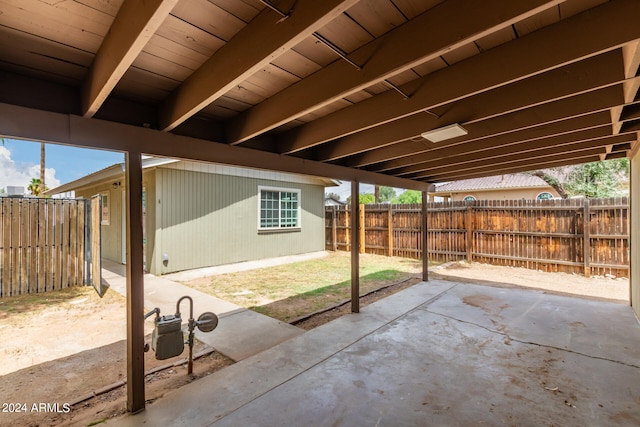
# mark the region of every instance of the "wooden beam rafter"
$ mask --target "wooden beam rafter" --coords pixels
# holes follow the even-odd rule
[[[501,0],[486,0],[481,3],[470,3],[465,0],[450,0],[444,2],[349,54],[349,59],[362,66],[359,70],[345,61],[336,61],[322,69],[255,106],[231,120],[227,133],[229,142],[233,144],[241,143],[251,138],[304,115],[316,109],[419,64],[438,57],[447,52],[504,28],[562,2],[545,0],[521,0],[517,2],[505,2]],[[459,13],[464,8],[465,14]]]
[[[332,161],[352,155],[393,144],[399,141],[417,137],[423,132],[441,127],[453,123],[468,124],[532,107],[621,83],[625,80],[622,68],[622,55],[619,49],[523,80],[466,98],[442,107],[445,112],[438,117],[425,113],[412,115],[389,123],[349,135],[330,143],[317,147],[314,151],[313,158],[320,161]]]
[[[258,169],[264,169],[351,181],[356,180],[364,183],[418,190],[429,190],[430,185],[426,182],[409,180],[362,170],[281,155],[243,147],[237,147],[145,128],[65,114],[49,112],[0,103],[0,136],[37,141],[43,141],[83,147],[125,152],[132,151],[153,155],[233,165]],[[36,122],[40,126],[32,126]]]
[[[442,182],[498,175],[508,173],[526,172],[539,169],[599,161],[600,154],[604,152],[604,148],[595,148],[593,149],[569,153],[549,157],[510,163],[502,165],[488,166],[471,170],[460,170],[456,172],[441,174],[425,174],[423,179],[433,182]]]
[[[421,138],[419,140],[402,142],[375,150],[372,150],[349,157],[338,163],[350,167],[359,167],[395,160],[393,167],[400,167],[410,163],[404,163],[401,159],[408,156],[412,156],[435,148],[449,146],[523,130],[532,129],[544,125],[602,111],[623,103],[623,95],[620,85],[600,89],[550,103],[540,105],[469,125],[470,134],[466,136],[436,144],[431,143]]]
[[[110,28],[109,32],[104,39],[82,84],[81,105],[83,117],[93,117],[125,73],[138,56],[152,36],[164,21],[179,0],[150,0],[146,1],[132,0],[124,0]]]
[[[286,132],[280,136],[279,151],[283,153],[292,153],[413,114],[447,104],[459,99],[522,79],[608,51],[640,38],[640,28],[635,17],[640,15],[640,3],[633,0],[614,0],[559,22],[430,74],[421,79],[402,86],[403,91],[412,94],[408,100],[404,100],[391,90],[343,109]]]
[[[162,104],[159,109],[159,123],[162,130],[168,131],[173,129],[276,58],[286,52],[315,31],[328,23],[359,0],[328,0],[324,1],[302,0],[297,2],[292,13],[285,18],[267,7],[245,27],[222,47],[176,89]]]
[[[598,112],[552,123],[480,139],[467,141],[434,148],[419,154],[378,164],[366,169],[374,171],[393,171],[397,174],[406,174],[418,171],[435,163],[448,162],[451,157],[476,158],[485,155],[489,152],[509,152],[520,149],[535,149],[550,144],[564,144],[573,141],[606,136],[611,135],[608,111],[605,110]]]
[[[547,145],[535,149],[519,150],[515,149],[511,152],[489,153],[483,155],[481,159],[471,161],[453,157],[450,162],[441,162],[435,165],[425,166],[419,171],[409,174],[397,174],[411,179],[420,178],[428,174],[445,174],[451,172],[473,170],[478,168],[494,166],[498,167],[520,161],[542,159],[599,148],[606,153],[608,148],[610,151],[615,144],[627,143],[636,139],[634,134],[624,134],[611,136],[610,132],[606,136],[584,139],[577,139],[561,144],[555,144],[555,138],[548,138],[544,141]],[[580,132],[575,132],[571,137],[580,138]]]

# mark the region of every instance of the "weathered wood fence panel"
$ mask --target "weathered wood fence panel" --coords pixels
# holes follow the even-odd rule
[[[492,201],[428,203],[427,234],[429,259],[442,262],[464,260],[557,272],[580,273],[588,276],[610,274],[619,277],[629,277],[629,223],[628,198],[596,199]],[[362,205],[360,214],[364,216],[364,252],[416,258],[422,258],[421,237],[421,205],[383,205]],[[326,210],[327,250],[348,250],[348,207],[331,207]]]
[[[59,199],[45,199],[0,197],[0,297],[46,292],[85,284],[86,256],[85,228],[89,226],[88,209],[87,200]]]

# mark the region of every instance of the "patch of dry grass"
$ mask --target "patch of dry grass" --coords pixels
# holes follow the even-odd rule
[[[93,287],[87,286],[81,286],[79,287],[73,287],[42,293],[27,294],[8,297],[0,298],[0,322],[11,325],[21,321],[25,316],[32,317],[42,313],[47,310],[70,310],[85,309],[90,310],[94,304],[120,304],[124,307],[125,301],[124,297],[112,291],[106,293],[102,300],[97,294]]]
[[[346,252],[332,252],[327,257],[274,267],[221,275],[199,279],[186,283],[189,286],[222,299],[284,321],[288,322],[299,317],[334,305],[350,298],[350,283],[351,267],[350,254]],[[402,281],[421,273],[421,261],[410,259],[362,254],[360,260],[360,290],[361,294],[385,285]]]

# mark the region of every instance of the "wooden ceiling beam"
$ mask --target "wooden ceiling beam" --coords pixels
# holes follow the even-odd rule
[[[338,163],[345,166],[358,167],[394,160],[393,167],[400,167],[410,163],[403,163],[402,158],[415,155],[436,148],[441,148],[499,135],[541,126],[582,116],[589,115],[594,112],[605,111],[612,107],[623,103],[623,94],[620,86],[612,86],[545,104],[518,111],[488,120],[469,125],[470,135],[435,144],[423,139],[403,142],[379,149],[362,153],[345,159]]]
[[[600,155],[589,155],[587,154],[583,157],[578,157],[556,161],[552,161],[535,165],[533,167],[519,166],[508,168],[497,169],[492,172],[488,171],[470,174],[461,175],[453,177],[445,177],[441,178],[431,177],[432,182],[440,183],[463,179],[479,178],[504,174],[520,173],[527,172],[534,170],[565,166],[570,165],[576,165],[598,161],[600,160]]]
[[[509,151],[524,144],[535,148],[538,145],[544,146],[549,138],[553,138],[556,143],[566,143],[576,138],[575,134],[580,133],[579,138],[585,139],[611,135],[611,131],[608,112],[605,110],[595,113],[576,117],[543,125],[480,139],[462,142],[439,147],[435,147],[430,150],[414,155],[377,164],[367,168],[368,170],[383,171],[394,170],[400,172],[409,173],[417,171],[423,165],[431,164],[435,162],[446,161],[449,157],[467,156],[471,155],[480,156],[489,151],[504,150]]]
[[[441,108],[445,112],[438,117],[425,113],[412,115],[386,124],[355,133],[317,147],[314,151],[313,158],[320,161],[330,161],[393,144],[399,141],[419,137],[422,132],[454,123],[465,125],[553,101],[624,82],[622,54],[619,49],[498,88],[463,99]]]
[[[499,167],[505,164],[519,161],[540,159],[563,154],[599,148],[606,153],[610,152],[614,145],[628,143],[636,139],[634,134],[608,135],[586,139],[582,139],[581,132],[575,132],[574,139],[563,143],[556,143],[555,138],[544,139],[545,146],[539,145],[533,149],[519,150],[513,146],[511,151],[494,152],[488,152],[480,158],[476,158],[472,160],[454,157],[446,161],[442,161],[411,174],[396,174],[390,171],[390,174],[410,179],[421,178],[428,174],[440,174],[489,166]]]
[[[614,0],[549,26],[428,75],[419,80],[401,87],[404,92],[411,94],[410,98],[405,100],[392,90],[338,111],[281,134],[280,152],[287,153],[298,151],[359,131],[429,109],[452,102],[458,99],[524,78],[619,47],[629,42],[640,38],[640,30],[636,17],[640,15],[640,2],[632,0]]]
[[[629,80],[624,84],[625,102],[629,103],[633,101],[637,95],[640,88],[640,78],[633,78],[639,75],[640,59],[640,41],[636,41],[623,46],[622,50],[625,66],[625,75]],[[620,132],[622,126],[623,106],[612,108],[611,112],[613,128],[613,133],[617,133]]]
[[[93,117],[125,73],[138,56],[152,36],[164,21],[179,0],[150,0],[146,1],[132,0],[124,0],[107,34],[104,39],[82,84],[81,102],[82,116],[87,117]]]
[[[223,46],[175,90],[162,104],[159,109],[159,121],[161,130],[170,131],[269,63],[324,26],[355,4],[359,0],[301,0],[296,2],[295,7],[289,16],[285,18],[267,7],[245,27]]]
[[[576,164],[599,161],[601,155],[605,150],[601,147],[579,151],[530,160],[519,161],[502,165],[494,165],[486,166],[481,168],[461,170],[454,172],[440,174],[436,173],[432,174],[425,174],[422,179],[428,180],[431,182],[440,182],[496,175],[507,173],[526,172],[535,170],[572,164]]]
[[[520,0],[516,2],[505,2],[501,0],[486,0],[480,3],[470,2],[466,0],[450,0],[441,3],[408,22],[367,44],[348,55],[350,62],[360,65],[359,69],[344,60],[336,61],[306,78],[255,106],[230,121],[228,132],[228,141],[233,144],[239,143],[293,120],[343,97],[379,82],[391,76],[504,28],[562,2],[562,0]]]
[[[0,136],[37,141],[49,142],[82,147],[124,152],[131,151],[147,154],[175,158],[226,164],[265,170],[271,170],[315,176],[380,185],[426,191],[430,190],[430,185],[422,181],[416,181],[350,168],[270,153],[243,147],[236,147],[195,138],[183,136],[157,130],[71,115],[49,112],[0,103]]]

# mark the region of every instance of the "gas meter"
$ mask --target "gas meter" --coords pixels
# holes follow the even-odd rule
[[[155,327],[152,334],[152,341],[151,346],[158,360],[162,360],[181,355],[184,349],[184,336],[181,327],[182,320],[181,317],[172,315],[161,316],[156,317],[155,322]]]
[[[191,297],[187,296],[183,296],[177,302],[175,315],[160,316],[160,309],[156,308],[144,316],[145,319],[155,313],[155,327],[152,334],[152,341],[151,346],[155,353],[156,359],[162,360],[178,356],[183,352],[185,343],[189,345],[188,373],[192,374],[192,354],[194,342],[194,331],[196,327],[203,332],[211,332],[218,326],[218,318],[213,312],[206,312],[200,315],[197,320],[193,319],[193,301]],[[189,333],[187,341],[185,342],[182,327],[182,320],[179,308],[183,299],[187,299],[191,302],[190,311],[190,317],[188,321],[188,329]],[[148,345],[145,345],[145,351],[148,351]]]

